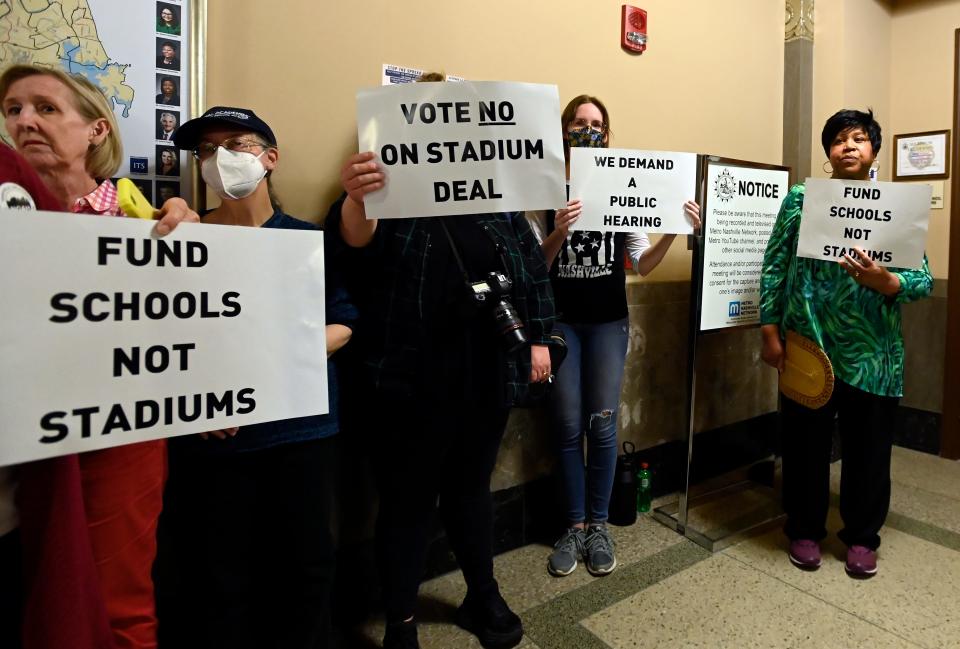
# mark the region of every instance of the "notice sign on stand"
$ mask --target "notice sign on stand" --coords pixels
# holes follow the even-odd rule
[[[694,227],[684,214],[683,203],[695,199],[697,154],[620,149],[572,147],[570,151],[570,197],[582,199],[582,215],[570,229],[574,230],[690,234]]]
[[[712,159],[708,157],[705,167],[706,187],[703,232],[704,238],[700,330],[712,330],[736,326],[759,324],[760,276],[764,252],[783,199],[788,190],[789,172],[787,168]]]
[[[0,328],[0,466],[61,455],[210,430],[244,425],[328,412],[325,337],[323,236],[321,232],[183,224],[163,239],[153,235],[152,221],[40,212],[0,211],[5,233],[0,240],[0,293],[5,308]]]
[[[385,187],[364,197],[367,218],[397,218],[486,213],[560,208],[566,204],[565,170],[557,86],[500,82],[464,82],[460,83],[412,83],[360,90],[357,94],[357,120],[360,151],[373,151],[387,178]]]
[[[847,254],[857,259],[853,247],[859,247],[878,265],[902,268],[921,268],[928,226],[932,187],[926,184],[916,184],[807,178],[805,185],[805,194],[796,256],[835,262]]]

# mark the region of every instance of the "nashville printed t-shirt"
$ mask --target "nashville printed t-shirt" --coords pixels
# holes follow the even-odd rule
[[[550,267],[550,276],[559,320],[567,323],[590,324],[618,321],[628,316],[626,296],[624,261],[627,253],[635,264],[650,245],[648,237],[642,233],[620,233],[596,231],[570,231]],[[553,211],[543,212],[528,212],[526,216],[540,244],[553,230]]]

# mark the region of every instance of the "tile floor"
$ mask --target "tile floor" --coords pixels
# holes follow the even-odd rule
[[[786,542],[778,527],[711,554],[645,515],[632,527],[612,528],[617,544],[619,568],[607,578],[593,578],[581,567],[571,577],[551,578],[545,569],[548,546],[530,545],[497,557],[496,570],[504,596],[524,622],[526,635],[519,646],[524,649],[730,648],[813,649],[937,649],[960,648],[960,463],[900,448],[894,449],[892,512],[882,533],[879,575],[868,581],[851,580],[843,572],[843,546],[833,535],[824,542],[824,566],[814,573],[794,569],[785,556]],[[469,649],[481,647],[474,637],[447,622],[466,591],[460,575],[452,572],[423,584],[420,600],[420,641],[423,649]],[[701,529],[723,529],[722,512],[742,512],[745,508],[762,507],[755,494],[731,495],[739,502],[713,503],[696,512]],[[383,626],[375,621],[365,627],[357,649],[378,648]],[[841,525],[834,508],[828,527],[834,533]],[[840,463],[833,465],[834,487],[838,486]]]

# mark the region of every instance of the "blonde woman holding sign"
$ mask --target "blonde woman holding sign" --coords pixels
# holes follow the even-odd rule
[[[783,396],[781,403],[783,476],[783,500],[788,519],[784,529],[790,540],[789,558],[799,569],[816,570],[821,564],[820,541],[827,535],[825,526],[829,504],[829,475],[834,417],[838,417],[842,446],[840,511],[845,527],[837,534],[848,547],[845,571],[854,578],[868,578],[877,573],[877,550],[890,499],[890,462],[898,400],[902,394],[904,346],[900,328],[900,304],[929,295],[933,284],[925,255],[921,269],[888,269],[873,261],[862,249],[856,248],[856,256],[845,255],[839,263],[796,257],[805,186],[798,183],[786,195],[767,246],[762,267],[760,304],[764,361],[782,372],[785,364],[784,337],[789,329],[819,344],[832,364],[836,382],[829,402],[815,410]],[[881,129],[871,111],[840,110],[825,122],[820,140],[835,179],[866,181],[882,144]]]
[[[116,175],[122,160],[122,145],[114,113],[103,93],[86,78],[34,65],[13,65],[0,76],[0,92],[7,131],[13,139],[17,149],[36,171],[57,200],[74,213],[109,216],[121,216],[116,190],[109,179]],[[151,570],[156,551],[155,532],[161,507],[166,465],[166,449],[164,439],[85,453],[80,456],[82,490],[90,540],[111,627],[119,647],[151,648],[156,646],[156,620]],[[199,218],[182,199],[170,199],[158,213],[157,233],[166,234],[182,220],[195,221]]]
[[[100,592],[99,579],[87,535],[87,518],[82,494],[79,455],[67,455],[16,466],[0,467],[0,647],[22,647],[32,649],[55,649],[68,646],[78,649],[99,649],[115,645]],[[3,189],[0,206],[22,210],[62,211],[63,207],[48,191],[37,174],[18,153],[6,146],[0,146],[0,185]]]
[[[617,455],[617,415],[628,340],[628,316],[624,267],[627,254],[640,275],[647,275],[661,262],[677,235],[665,234],[652,247],[645,233],[569,231],[580,215],[582,202],[575,197],[562,210],[527,214],[548,263],[558,311],[558,326],[568,343],[568,356],[557,374],[552,403],[567,510],[567,531],[561,536],[548,560],[548,571],[555,576],[569,575],[583,559],[590,573],[599,576],[611,573],[617,565],[614,544],[606,527]],[[582,94],[570,101],[561,114],[568,178],[570,166],[570,147],[609,147],[611,121],[606,107],[598,98]],[[683,207],[694,228],[700,227],[699,206],[691,200]],[[583,464],[583,439],[587,439],[587,465]]]

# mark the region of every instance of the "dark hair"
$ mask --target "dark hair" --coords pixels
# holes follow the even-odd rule
[[[610,123],[609,114],[605,105],[596,97],[585,94],[582,94],[572,99],[563,110],[561,114],[561,126],[563,134],[564,148],[565,157],[569,161],[569,144],[566,137],[567,128],[574,120],[578,109],[581,105],[592,104],[596,106],[600,111],[603,118],[603,122],[607,125],[605,133],[608,139],[610,135]]]
[[[173,5],[166,4],[162,4],[158,3],[157,10],[157,17],[159,21],[161,15],[164,10],[169,10],[173,16],[173,21],[172,19],[171,25],[175,27],[179,27],[179,18],[178,13],[175,9]]]
[[[850,109],[844,109],[837,112],[828,119],[824,125],[821,136],[821,140],[825,155],[829,157],[829,151],[832,144],[837,135],[849,130],[858,128],[863,130],[867,135],[871,143],[874,155],[880,152],[882,141],[881,128],[878,122],[874,119],[872,109],[868,108],[868,113]]]
[[[174,90],[177,91],[177,82],[175,77],[163,75],[164,76],[160,76],[160,87],[162,91],[163,82],[164,83],[168,81],[174,85]]]

